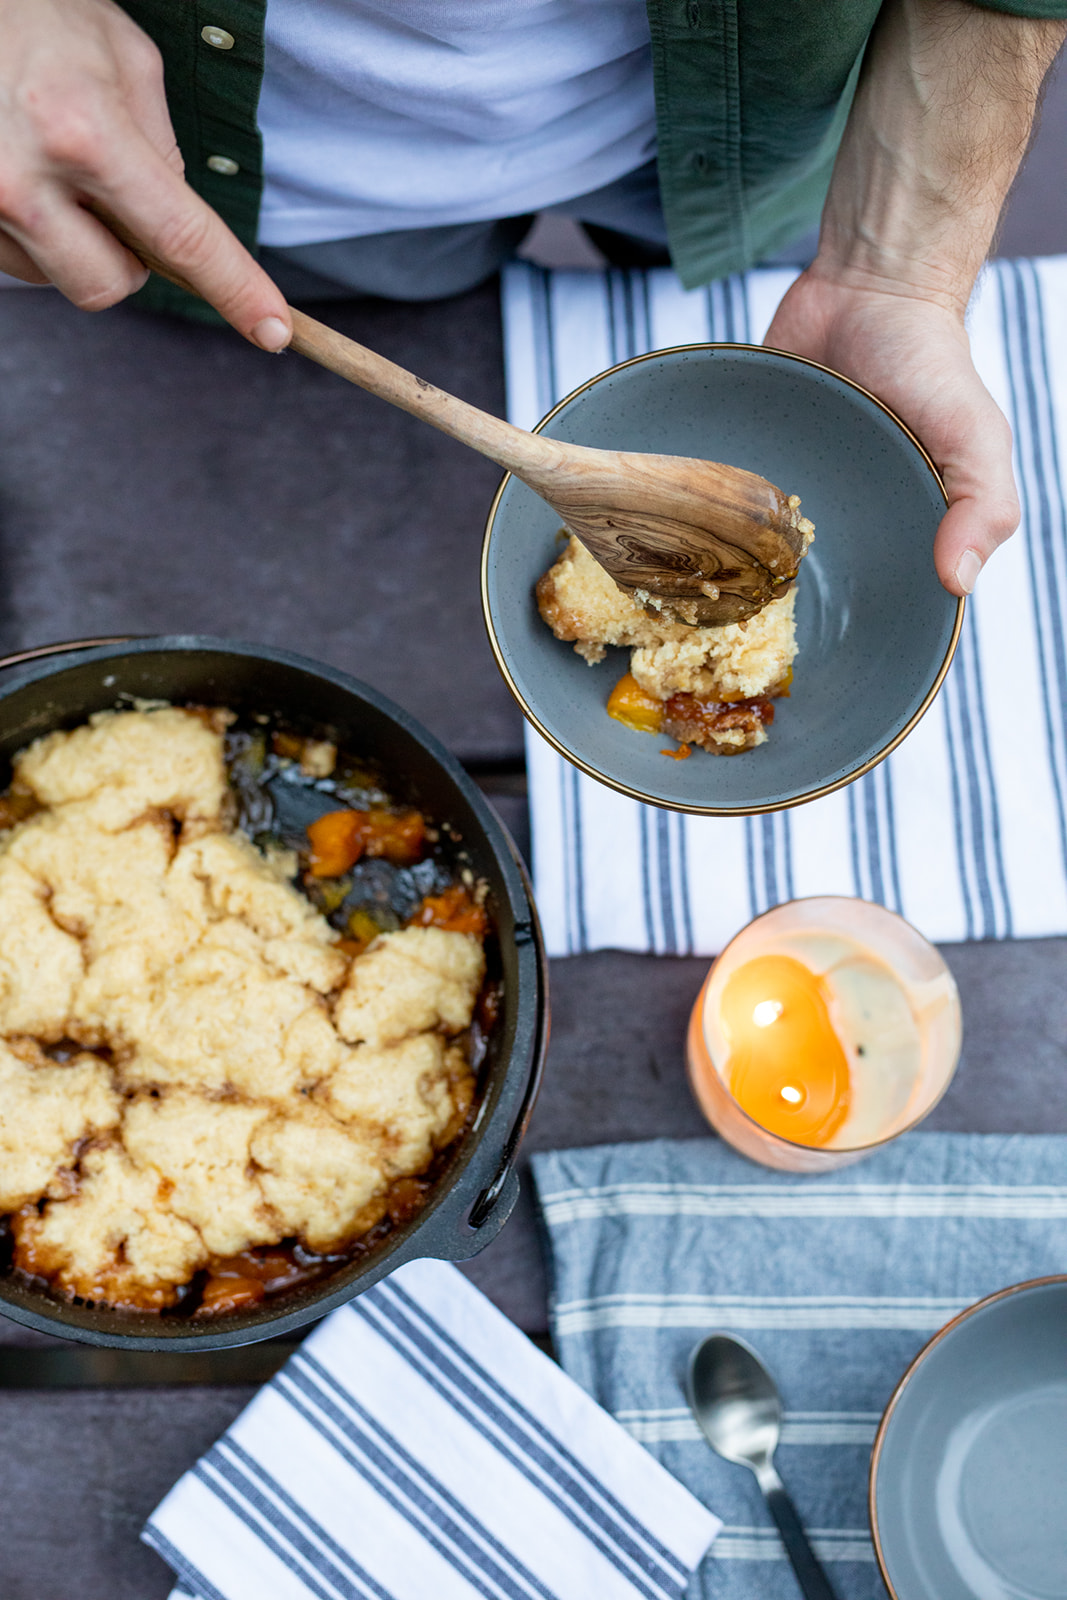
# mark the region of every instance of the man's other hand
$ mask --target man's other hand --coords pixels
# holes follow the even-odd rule
[[[971,593],[983,562],[1017,529],[1020,511],[1012,470],[1010,427],[975,370],[961,315],[943,305],[902,293],[850,287],[820,276],[817,264],[801,276],[784,297],[766,337],[766,344],[814,359],[854,380],[892,408],[928,451],[944,482],[950,506],[935,535],[934,562],[940,580],[953,595]]]
[[[0,270],[35,284],[54,283],[75,305],[91,311],[109,307],[143,286],[147,270],[88,209],[95,204],[115,217],[148,251],[186,280],[250,341],[268,350],[282,349],[292,334],[285,299],[215,212],[187,185],[164,94],[162,64],[157,48],[112,0],[0,0]]]
[[[1018,525],[1019,509],[1012,475],[1010,429],[974,369],[963,319],[979,269],[990,248],[1001,209],[1030,136],[1042,84],[1067,30],[1064,22],[1020,17],[962,0],[884,0],[872,33],[829,189],[816,260],[784,298],[768,333],[767,343],[813,358],[844,373],[893,408],[930,454],[944,481],[950,505],[935,537],[934,560],[941,582],[954,595],[972,591],[982,564]]]

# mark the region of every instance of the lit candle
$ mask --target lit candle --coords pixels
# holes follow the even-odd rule
[[[908,924],[883,908],[858,900],[827,897],[788,903],[753,921],[732,941],[713,966],[692,1014],[688,1050],[690,1078],[704,1112],[723,1137],[755,1160],[792,1170],[822,1170],[851,1161],[920,1120],[942,1094],[955,1068],[961,1037],[956,985],[938,952]]]

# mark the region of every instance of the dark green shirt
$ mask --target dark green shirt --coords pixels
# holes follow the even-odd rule
[[[647,0],[652,42],[660,185],[672,257],[684,284],[691,288],[751,265],[818,221],[868,35],[881,0]],[[262,183],[262,143],[255,118],[263,72],[264,0],[119,0],[163,51],[167,99],[189,181],[251,250],[255,248]],[[140,303],[214,318],[215,314],[168,284],[154,278],[139,295]],[[975,0],[992,8],[1036,18],[1067,17],[1067,0]],[[209,41],[221,32],[235,41],[227,49]]]

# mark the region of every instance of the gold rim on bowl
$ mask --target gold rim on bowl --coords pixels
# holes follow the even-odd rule
[[[953,1317],[926,1343],[914,1358],[895,1387],[880,1421],[872,1450],[868,1481],[868,1513],[876,1559],[882,1579],[892,1600],[907,1600],[894,1586],[889,1576],[882,1546],[878,1523],[876,1501],[877,1472],[888,1427],[901,1397],[914,1375],[930,1354],[963,1322],[997,1302],[1031,1290],[1054,1284],[1067,1285],[1067,1274],[1051,1274],[1006,1287],[979,1300]]]
[[[512,676],[496,633],[489,602],[488,575],[490,545],[500,501],[513,475],[509,470],[502,479],[489,510],[483,540],[480,568],[480,586],[483,617],[494,659],[509,690],[526,718],[550,746],[584,774],[629,798],[667,810],[696,815],[729,817],[764,814],[788,809],[822,797],[852,783],[878,765],[910,734],[937,696],[954,656],[962,630],[966,599],[957,597],[955,622],[943,661],[924,699],[902,729],[887,744],[852,771],[839,778],[788,799],[743,806],[713,806],[660,799],[632,787],[589,764],[546,729]],[[861,385],[819,362],[767,346],[728,342],[700,342],[669,347],[629,358],[599,373],[567,394],[531,430],[539,434],[570,402],[606,378],[626,369],[665,355],[684,354],[696,351],[769,353],[829,375],[872,402],[916,447],[929,469],[948,507],[948,499],[940,473],[920,441],[891,409]]]

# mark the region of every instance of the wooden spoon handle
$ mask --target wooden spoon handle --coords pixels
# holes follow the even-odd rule
[[[557,453],[551,444],[465,402],[300,311],[290,307],[294,331],[290,348],[373,394],[419,418],[520,476],[552,467]]]
[[[518,475],[550,471],[564,451],[551,441],[541,439],[457,398],[304,313],[289,306],[294,330],[290,348],[348,381],[423,420]],[[116,217],[94,205],[92,210],[124,246],[155,273],[198,298],[203,298],[195,287],[145,247]]]

